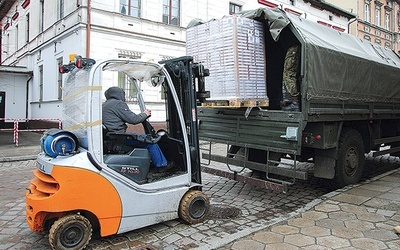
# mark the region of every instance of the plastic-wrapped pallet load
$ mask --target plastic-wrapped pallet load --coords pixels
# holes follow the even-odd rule
[[[187,54],[193,57],[195,62],[201,62],[210,70],[210,75],[206,80],[206,90],[210,91],[210,96],[209,100],[226,100],[267,99],[265,62],[265,50],[263,28],[261,23],[251,19],[235,16],[228,16],[219,20],[215,20],[196,26],[192,27],[187,30]]]

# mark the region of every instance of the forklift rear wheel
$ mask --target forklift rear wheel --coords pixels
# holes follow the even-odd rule
[[[180,203],[179,210],[178,214],[180,218],[190,224],[201,223],[206,217],[208,215],[210,204],[209,198],[202,192],[198,190],[189,190],[183,197]]]
[[[84,249],[89,242],[91,238],[92,232],[92,228],[91,224],[88,219],[83,216],[79,214],[70,214],[60,218],[54,222],[50,230],[49,235],[49,241],[52,249],[68,250],[77,249]]]

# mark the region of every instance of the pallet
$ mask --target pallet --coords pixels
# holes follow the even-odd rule
[[[269,105],[269,100],[267,99],[232,99],[230,100],[225,100],[207,101],[203,103],[202,104],[203,107],[230,107],[234,108],[249,107],[268,107]]]

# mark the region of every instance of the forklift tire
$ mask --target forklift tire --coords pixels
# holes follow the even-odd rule
[[[92,226],[88,219],[83,216],[79,214],[70,214],[60,218],[53,223],[49,232],[49,242],[52,249],[63,250],[76,250],[85,248],[89,242],[91,238],[92,234]]]
[[[336,161],[335,175],[334,182],[336,187],[341,188],[348,185],[358,183],[362,176],[364,170],[365,160],[365,154],[363,141],[361,136],[359,132],[353,129],[344,129],[341,134],[339,143],[338,152],[338,157]]]
[[[189,190],[183,197],[180,203],[178,213],[180,218],[186,222],[190,224],[194,224],[202,222],[206,217],[208,215],[210,204],[209,198],[202,192],[198,190]]]

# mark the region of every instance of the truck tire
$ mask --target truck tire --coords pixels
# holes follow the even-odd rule
[[[85,248],[89,242],[91,238],[92,234],[92,228],[91,224],[88,219],[83,216],[79,214],[70,214],[60,218],[53,223],[49,232],[49,242],[52,249],[63,250],[76,250]]]
[[[335,176],[334,180],[336,187],[340,188],[345,186],[359,182],[362,176],[364,168],[365,162],[365,154],[363,140],[359,132],[353,129],[346,128],[342,131],[339,142],[338,151],[338,157],[336,161]]]
[[[194,224],[202,222],[206,217],[208,215],[210,204],[209,198],[202,192],[198,190],[190,190],[182,197],[179,207],[178,214],[181,219],[190,224]]]

